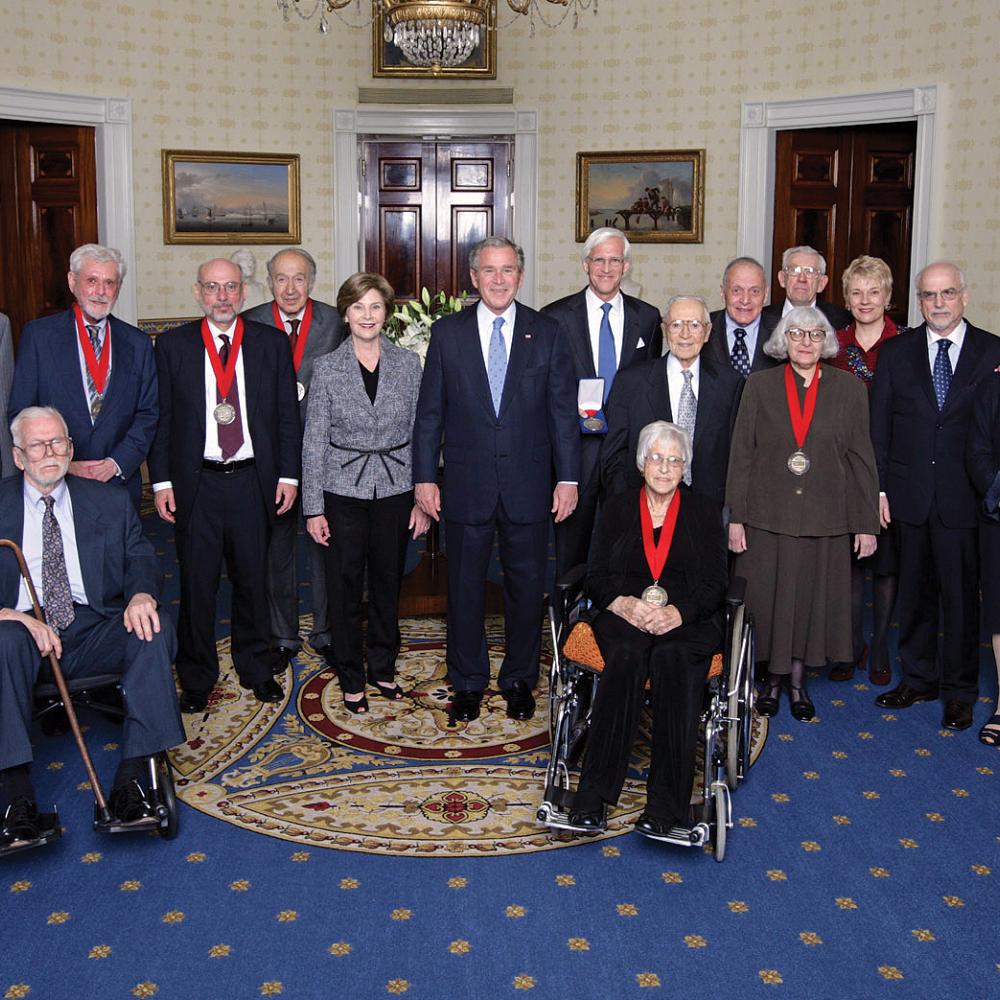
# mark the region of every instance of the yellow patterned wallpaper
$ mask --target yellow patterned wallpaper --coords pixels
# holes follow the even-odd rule
[[[568,21],[555,31],[538,24],[533,38],[524,19],[500,34],[498,86],[514,86],[516,104],[540,113],[539,234],[538,284],[541,303],[576,289],[582,282],[574,233],[575,154],[579,149],[707,148],[705,244],[636,247],[635,272],[647,298],[660,304],[675,290],[693,290],[718,303],[718,272],[735,249],[740,102],[874,91],[935,83],[940,87],[932,254],[953,257],[967,267],[972,293],[970,316],[984,326],[997,325],[1000,211],[1000,76],[993,67],[1000,37],[993,4],[984,0],[904,0],[778,3],[773,0],[703,0],[697,5],[666,0],[602,0],[598,15],[583,14],[575,32]],[[103,0],[0,0],[0,86],[131,97],[133,108],[138,290],[140,316],[190,314],[193,270],[212,248],[163,245],[159,150],[164,147],[299,153],[302,160],[303,242],[320,260],[319,296],[332,299],[332,110],[355,105],[358,86],[400,86],[400,81],[371,81],[369,31],[346,31],[336,19],[325,37],[312,22],[283,24],[272,0]],[[419,85],[440,91],[448,83]]]

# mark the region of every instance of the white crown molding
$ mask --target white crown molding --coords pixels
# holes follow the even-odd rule
[[[783,101],[744,102],[741,109],[741,131],[737,254],[753,256],[762,261],[768,272],[772,255],[773,199],[775,160],[775,136],[778,131],[801,128],[907,121],[915,121],[917,126],[911,266],[913,276],[932,259],[930,251],[933,214],[936,115],[939,89],[936,84],[902,90]],[[910,323],[919,322],[919,311],[911,289],[909,308]]]
[[[132,108],[130,99],[53,93],[0,87],[0,118],[60,124],[91,126],[95,128],[96,173],[99,239],[103,244],[115,247],[122,253],[133,280],[125,279],[114,314],[131,323],[138,321],[137,306],[133,175],[132,170]]]

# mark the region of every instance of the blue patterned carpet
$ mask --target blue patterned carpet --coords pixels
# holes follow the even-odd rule
[[[764,753],[733,799],[736,822],[723,865],[709,855],[657,845],[632,835],[570,848],[493,858],[411,859],[306,847],[242,830],[184,806],[180,838],[168,843],[154,836],[99,838],[90,828],[92,801],[69,738],[38,739],[35,781],[43,798],[58,800],[67,833],[53,848],[21,854],[0,864],[0,998],[89,998],[368,998],[403,996],[413,1000],[519,997],[562,1000],[711,996],[866,1000],[870,998],[1000,998],[998,753],[977,743],[974,730],[957,735],[940,729],[940,705],[922,705],[892,715],[877,708],[865,683],[835,685],[819,677],[810,686],[820,715],[812,725],[799,725],[784,711],[773,721]],[[113,772],[117,729],[95,721],[88,736],[103,776]],[[976,709],[976,729],[994,709],[996,686],[988,650],[983,649],[983,697]],[[156,543],[171,564],[173,548],[161,534]]]

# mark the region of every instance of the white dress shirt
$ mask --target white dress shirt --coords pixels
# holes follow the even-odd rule
[[[492,336],[494,320],[498,317],[480,300],[477,306],[476,314],[481,347],[485,368],[489,371],[489,347]],[[510,357],[516,310],[516,303],[512,302],[502,315],[504,322],[501,328],[501,333],[508,362]]]
[[[683,367],[678,359],[672,355],[667,354],[666,373],[670,405],[673,422],[676,423],[678,414],[682,389],[684,384]],[[691,386],[696,402],[699,398],[700,372],[700,357],[695,357],[689,369],[692,373]]]
[[[207,349],[204,353],[204,363],[206,422],[206,436],[203,458],[213,461],[223,461],[222,451],[218,441],[217,429],[219,425],[215,420],[213,414],[215,408],[218,404],[216,378]],[[236,359],[236,368],[233,385],[237,389],[244,440],[239,450],[225,461],[240,461],[254,457],[252,439],[247,418],[247,409],[242,348]],[[227,331],[223,331],[208,320],[208,327],[213,336],[217,352],[221,350],[223,332],[229,339],[231,348],[235,331],[235,324]]]
[[[930,369],[933,375],[934,363],[939,350],[937,345],[940,340],[950,340],[953,345],[948,354],[953,372],[956,370],[967,327],[967,322],[963,318],[954,329],[946,336],[942,336],[934,332],[927,326],[927,338],[928,354]]]
[[[797,307],[793,305],[787,297],[786,298],[783,304],[782,315],[783,319],[792,309]],[[817,299],[815,298],[805,307],[812,308],[816,308]]]
[[[22,543],[21,547],[29,572],[34,583],[40,605],[44,608],[45,600],[42,572],[42,526],[45,508],[41,493],[25,479],[23,486],[24,520]],[[72,599],[76,604],[88,604],[76,539],[71,496],[64,480],[51,493],[54,499],[53,512],[61,531],[64,554]],[[23,578],[20,585],[16,609],[31,614],[32,604],[27,586]]]
[[[600,299],[588,285],[585,292],[588,326],[594,370],[598,371],[600,331],[603,315],[604,300]],[[620,365],[622,351],[624,322],[624,300],[620,292],[609,303],[611,307],[608,316],[614,342],[616,370]]]
[[[743,325],[738,323],[726,312],[725,316],[726,324],[726,332],[729,355],[731,359],[736,340],[734,331],[738,328],[743,329],[746,334],[745,342],[751,366],[753,362],[760,328],[760,314],[751,324]]]

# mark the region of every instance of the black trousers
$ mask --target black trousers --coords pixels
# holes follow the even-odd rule
[[[176,670],[184,690],[209,691],[218,680],[219,666],[215,638],[216,604],[223,563],[232,587],[231,644],[233,663],[242,685],[251,686],[271,678],[271,655],[268,651],[270,624],[266,588],[269,528],[267,503],[273,504],[274,497],[262,497],[255,467],[251,466],[229,474],[203,468],[192,509],[182,528],[175,531],[181,589]]]
[[[587,563],[598,506],[599,494],[599,477],[596,471],[588,483],[581,484],[577,506],[571,516],[554,525],[556,560],[556,580],[560,578],[576,566]]]
[[[549,526],[549,520],[524,524],[512,522],[503,511],[501,506],[491,520],[483,524],[466,524],[449,520],[444,523],[448,564],[447,656],[449,679],[456,691],[482,691],[488,686],[490,670],[485,631],[485,587],[494,534],[498,536],[500,558],[503,574],[505,637],[505,655],[498,677],[499,688],[507,689],[520,679],[533,689],[538,678],[541,632],[541,621]]]
[[[979,655],[978,644],[979,614],[977,528],[946,528],[933,511],[928,521],[918,525],[897,522],[898,540],[898,581],[897,610],[899,625],[899,649],[903,681],[919,692],[939,688],[941,698],[974,702],[978,695]],[[939,662],[938,631],[942,634]]]
[[[368,582],[367,672],[370,683],[393,682],[400,641],[398,621],[399,595],[406,555],[409,517],[413,506],[413,491],[375,499],[356,499],[328,493],[324,494],[325,513],[330,529],[329,546],[325,549],[327,598],[330,616],[338,625],[332,632],[332,646],[343,692],[351,693],[363,691],[365,684],[365,670],[363,657],[361,612],[366,570]]]
[[[719,623],[712,619],[683,626],[660,637],[641,632],[613,612],[603,612],[592,624],[606,664],[597,686],[584,761],[576,799],[577,809],[596,810],[603,803],[614,806],[620,796],[644,701],[646,679],[650,680],[650,702],[653,727],[651,761],[647,781],[647,813],[661,820],[686,823],[692,793],[697,736],[706,680],[712,656],[721,646],[723,634]]]

